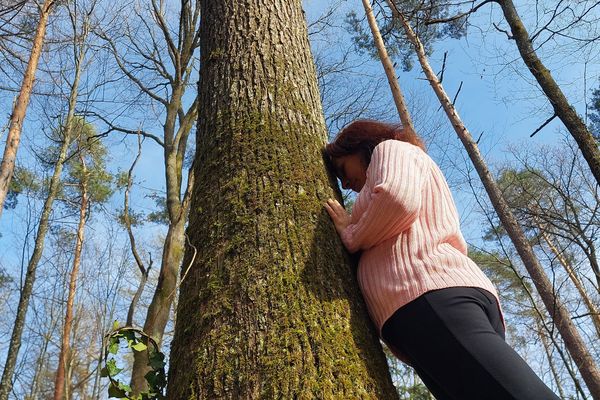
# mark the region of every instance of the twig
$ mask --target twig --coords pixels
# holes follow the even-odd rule
[[[464,81],[461,81],[458,89],[452,101],[452,106],[455,106],[455,103],[462,88],[463,82]]]
[[[194,262],[197,255],[197,251],[196,247],[192,245],[187,234],[185,234],[186,241],[191,248],[192,248],[194,252],[192,257],[183,275],[178,283],[171,293],[168,297],[169,297],[173,296],[185,279]]]
[[[478,137],[476,141],[476,144],[479,145],[481,139],[484,132],[482,131]]]
[[[444,81],[443,80],[446,64],[447,56],[447,52],[448,51],[444,52],[443,62],[441,70],[439,74],[439,82],[440,84]]]
[[[488,3],[494,2],[496,0],[486,0],[481,3],[476,6],[475,6],[468,11],[448,18],[443,18],[427,20],[425,21],[425,25],[430,25],[440,23],[445,23],[454,21],[476,12],[479,8]]]
[[[514,37],[507,31],[503,29],[502,29],[494,22],[493,24],[494,28],[500,32],[505,34],[506,35],[508,40],[514,40]]]
[[[540,131],[546,126],[553,120],[557,117],[557,115],[556,113],[553,115],[548,119],[539,127],[531,134],[530,133],[530,138],[532,137]]]

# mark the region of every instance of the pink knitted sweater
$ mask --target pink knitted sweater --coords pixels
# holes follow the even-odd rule
[[[366,183],[358,195],[352,210],[351,223],[341,234],[342,242],[351,253],[362,249],[358,271],[358,281],[372,319],[380,331],[386,320],[399,308],[429,291],[449,287],[479,287],[489,291],[498,299],[497,293],[492,283],[467,255],[467,245],[460,231],[458,214],[448,186],[438,166],[423,150],[411,144],[395,140],[386,140],[375,147],[367,172]]]

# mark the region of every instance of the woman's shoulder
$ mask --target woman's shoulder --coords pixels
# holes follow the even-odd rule
[[[394,139],[388,139],[377,144],[374,149],[372,154],[374,155],[377,153],[388,152],[411,153],[423,155],[427,154],[419,147],[408,142],[403,141]]]

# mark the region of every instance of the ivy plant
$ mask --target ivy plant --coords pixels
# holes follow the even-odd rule
[[[101,371],[101,376],[109,379],[108,395],[112,398],[135,400],[160,400],[165,399],[164,391],[166,386],[165,357],[155,340],[140,329],[129,326],[119,327],[118,321],[114,321],[112,330],[105,335],[103,351],[103,367]],[[127,384],[120,381],[118,375],[124,369],[117,366],[117,359],[121,348],[126,348],[130,351],[138,352],[147,351],[148,355],[150,371],[144,376],[148,387],[146,391],[134,395],[131,387]]]

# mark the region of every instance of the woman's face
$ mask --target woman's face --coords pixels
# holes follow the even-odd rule
[[[350,189],[356,192],[360,191],[364,185],[366,180],[366,172],[368,165],[360,154],[352,154],[335,158],[333,161],[336,171],[336,173],[340,180],[344,189]]]

